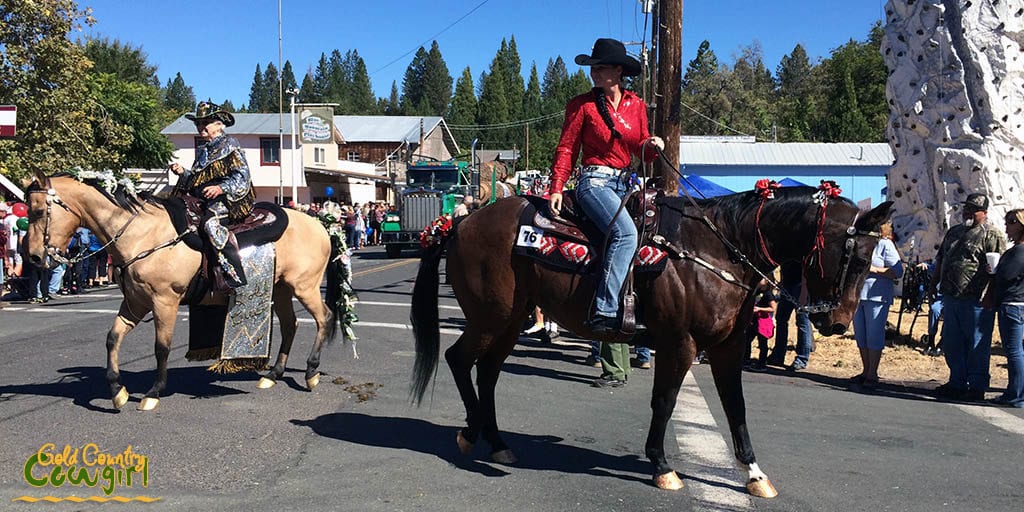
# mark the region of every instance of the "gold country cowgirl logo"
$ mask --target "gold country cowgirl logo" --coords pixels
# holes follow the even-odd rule
[[[32,503],[43,501],[55,503],[60,501],[83,502],[127,502],[136,501],[150,503],[161,499],[145,496],[125,497],[115,495],[115,491],[149,486],[149,457],[134,451],[131,444],[121,452],[113,453],[103,451],[96,443],[88,443],[76,448],[66,444],[59,452],[55,443],[45,443],[25,461],[23,477],[30,486],[37,488],[62,488],[75,487],[101,491],[103,495],[84,498],[76,496],[62,497],[47,496],[41,497],[22,496],[12,500]]]

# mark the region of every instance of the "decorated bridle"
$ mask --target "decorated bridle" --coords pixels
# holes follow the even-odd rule
[[[55,204],[61,207],[66,211],[78,218],[80,224],[82,217],[71,209],[58,195],[56,189],[50,187],[46,189],[32,189],[27,191],[28,194],[45,194],[46,207],[43,234],[43,239],[45,254],[52,260],[60,264],[71,266],[115,244],[123,235],[129,226],[138,216],[141,211],[136,211],[107,243],[98,250],[90,253],[83,253],[76,257],[68,258],[61,253],[60,249],[50,244],[50,228],[53,205]]]

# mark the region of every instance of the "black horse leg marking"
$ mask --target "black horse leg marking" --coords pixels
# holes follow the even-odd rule
[[[153,385],[145,396],[149,398],[158,398],[162,392],[166,387],[167,379],[168,359],[170,351],[168,344],[159,341],[155,342],[154,351],[157,362],[156,377]]]
[[[281,344],[276,362],[264,377],[272,382],[264,385],[268,386],[283,376],[291,348],[297,328],[297,322],[291,299],[293,295],[286,284],[277,284],[274,290],[274,309],[279,321],[281,333]]]
[[[728,421],[734,445],[734,453],[739,461],[746,466],[756,461],[746,425],[745,404],[742,387],[742,363],[745,349],[740,339],[731,339],[709,349],[712,372],[721,403]]]
[[[651,401],[652,416],[648,436],[645,447],[645,453],[654,466],[654,473],[655,477],[669,473],[673,471],[666,458],[664,446],[667,426],[676,405],[678,395],[682,382],[692,363],[693,359],[692,350],[678,350],[670,348],[670,344],[661,344],[667,348],[658,351],[658,363],[655,367],[655,376]]]
[[[476,444],[481,426],[478,415],[479,401],[471,377],[471,370],[476,358],[466,349],[469,330],[467,329],[460,337],[455,344],[445,351],[445,358],[452,373],[467,414],[467,426],[461,430],[462,437],[471,444]]]

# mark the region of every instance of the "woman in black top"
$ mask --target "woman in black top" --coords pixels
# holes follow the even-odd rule
[[[991,401],[996,404],[1024,409],[1024,242],[1024,209],[1016,209],[1007,213],[1005,219],[1007,238],[1015,244],[1000,257],[991,286],[994,300],[998,305],[999,329],[1005,354],[1007,359],[1008,383],[1005,393]]]

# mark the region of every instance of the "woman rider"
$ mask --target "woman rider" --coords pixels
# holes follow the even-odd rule
[[[174,189],[175,195],[189,195],[204,201],[207,213],[202,222],[204,231],[218,254],[218,259],[228,285],[233,288],[245,285],[246,280],[238,252],[237,242],[225,226],[228,221],[241,221],[252,211],[255,195],[248,166],[242,149],[238,141],[224,133],[224,128],[234,124],[234,117],[215,104],[208,102],[199,102],[195,113],[185,114],[186,118],[193,121],[199,134],[206,142],[196,147],[196,157],[192,168],[187,170],[177,163],[171,165],[170,170],[181,177]]]
[[[555,151],[550,192],[550,209],[557,216],[562,209],[562,190],[582,152],[582,168],[576,187],[577,198],[583,210],[609,237],[600,282],[597,286],[595,315],[586,323],[595,334],[612,334],[620,331],[621,323],[619,317],[620,293],[637,246],[637,231],[629,215],[623,211],[617,215],[622,199],[630,190],[628,179],[632,156],[641,156],[641,151],[649,143],[663,149],[664,143],[660,137],[650,137],[648,129],[647,106],[637,95],[622,86],[623,76],[638,76],[642,70],[639,61],[627,55],[624,45],[615,39],[596,39],[591,55],[581,54],[574,61],[579,65],[590,66],[590,75],[595,85],[591,91],[571,99],[567,106],[560,140]],[[645,161],[652,161],[657,154],[652,147],[642,154]]]

